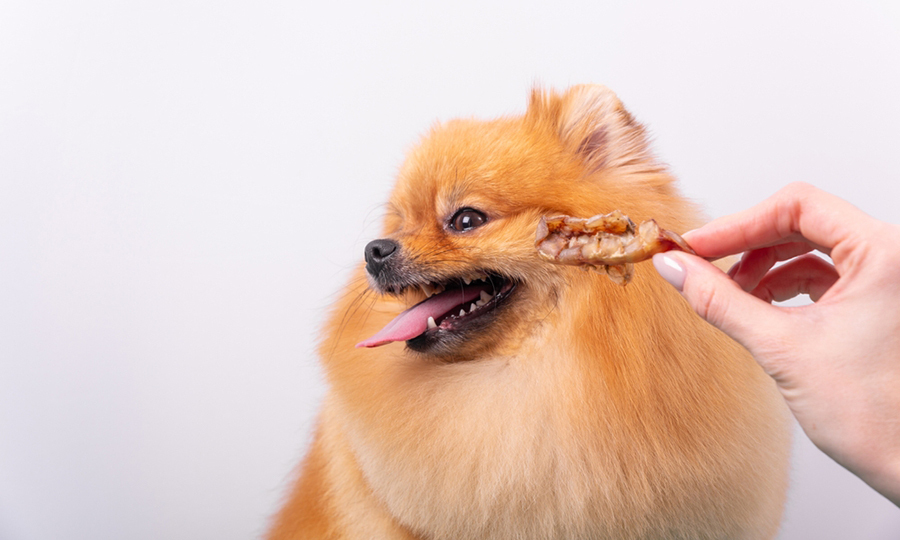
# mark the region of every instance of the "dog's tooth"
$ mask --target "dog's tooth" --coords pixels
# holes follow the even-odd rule
[[[481,291],[480,296],[481,301],[485,303],[489,301],[490,301],[493,296],[485,291]]]
[[[437,325],[433,317],[428,317],[427,322],[427,327],[428,329],[432,329],[437,328]]]
[[[445,288],[443,285],[439,284],[437,284],[434,288],[434,294],[438,294],[444,292]]]
[[[479,299],[479,300],[475,302],[475,304],[478,308],[479,307],[483,306],[486,302],[483,300]]]
[[[460,317],[465,315],[466,313],[464,309],[461,309],[460,313],[459,314]]]
[[[477,307],[475,303],[472,303],[470,307],[470,312],[474,311],[478,306]]]
[[[470,285],[472,281],[472,279],[468,277],[462,277],[463,281],[466,285]]]
[[[426,297],[430,297],[434,294],[434,290],[430,284],[422,284],[421,287],[426,296]]]

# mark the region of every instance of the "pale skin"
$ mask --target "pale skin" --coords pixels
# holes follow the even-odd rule
[[[821,450],[900,507],[900,226],[874,219],[842,199],[803,183],[791,184],[757,206],[713,221],[683,236],[700,257],[676,251],[654,255],[654,263],[661,275],[681,292],[695,312],[745,346],[775,382],[803,430]],[[726,274],[706,261],[742,253],[741,261]],[[770,302],[786,300],[800,294],[807,294],[815,303],[798,307],[775,306]],[[830,256],[834,264],[811,253],[814,249]]]

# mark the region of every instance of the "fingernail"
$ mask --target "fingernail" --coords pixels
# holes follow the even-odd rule
[[[679,291],[683,290],[686,273],[684,266],[672,256],[667,253],[661,253],[653,256],[653,263],[658,273],[669,283]]]

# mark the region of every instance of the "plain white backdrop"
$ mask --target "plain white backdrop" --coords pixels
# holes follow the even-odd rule
[[[711,217],[746,208],[792,180],[805,180],[841,196],[882,220],[900,222],[900,6],[895,2],[533,2],[261,2],[8,0],[0,4],[0,540],[100,539],[246,539],[262,534],[305,449],[324,386],[315,356],[316,332],[323,315],[377,229],[383,203],[405,152],[433,122],[459,116],[489,117],[523,112],[530,87],[596,82],[610,86],[654,135],[657,152],[679,178],[684,193],[704,206]],[[900,538],[900,511],[822,455],[798,432],[783,539]]]

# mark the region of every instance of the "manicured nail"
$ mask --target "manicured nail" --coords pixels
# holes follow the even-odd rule
[[[698,229],[691,229],[691,230],[681,234],[681,237],[686,241],[688,241],[688,238]]]
[[[672,256],[667,253],[660,253],[653,256],[653,263],[658,273],[669,283],[679,291],[683,290],[686,273],[684,266]]]

